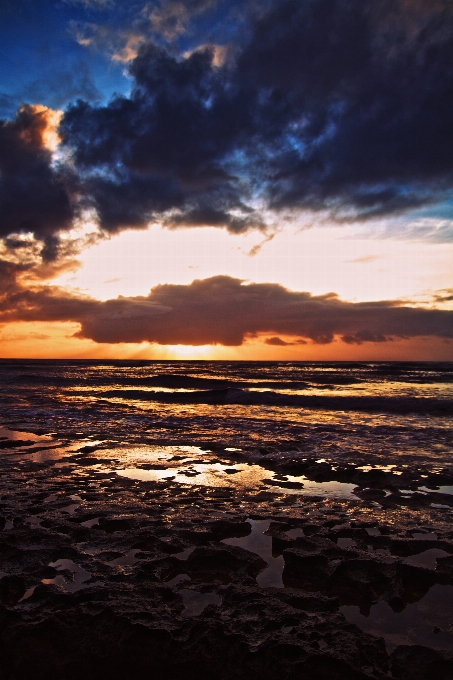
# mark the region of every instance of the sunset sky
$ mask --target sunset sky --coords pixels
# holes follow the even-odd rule
[[[453,360],[453,5],[450,0],[110,0],[3,0],[0,8],[0,357],[158,359]]]

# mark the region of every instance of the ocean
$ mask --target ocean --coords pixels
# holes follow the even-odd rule
[[[393,456],[435,459],[447,464],[451,457],[453,401],[453,363],[406,363],[246,362],[1,360],[0,365],[1,422],[5,426],[66,437],[85,435],[92,438],[133,443],[195,445],[218,443],[229,447],[264,447],[273,445],[299,447],[308,455],[342,457]]]

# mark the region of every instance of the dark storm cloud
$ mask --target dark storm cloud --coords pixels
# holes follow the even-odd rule
[[[381,342],[402,338],[426,336],[449,339],[453,338],[453,311],[408,307],[397,301],[362,303],[343,302],[334,294],[313,296],[308,293],[291,291],[278,284],[267,283],[246,285],[240,280],[225,276],[218,276],[184,285],[165,284],[154,287],[148,296],[131,298],[120,297],[102,302],[86,297],[75,297],[56,288],[46,287],[29,290],[18,284],[12,286],[11,281],[15,272],[20,276],[21,270],[11,270],[11,265],[2,263],[9,286],[0,299],[0,321],[71,321],[80,323],[81,327],[78,337],[88,338],[100,343],[139,343],[145,341],[161,344],[205,345],[212,344],[239,346],[248,338],[264,333],[276,334],[265,340],[266,344],[283,346],[291,341],[280,339],[280,334],[294,339],[293,344],[303,344],[305,339],[321,345],[329,343],[339,336],[346,343]]]
[[[112,234],[127,228],[145,228],[153,220],[172,228],[212,225],[236,233],[266,229],[266,211],[326,211],[340,221],[393,215],[452,196],[453,177],[453,6],[449,0],[282,0],[235,6],[235,31],[219,10],[220,4],[210,0],[168,1],[140,4],[140,21],[160,35],[159,44],[143,43],[129,68],[132,86],[130,96],[116,96],[105,106],[88,103],[96,94],[82,72],[69,86],[88,89],[82,98],[67,109],[60,129],[71,161],[54,165],[50,154],[30,131],[40,128],[39,117],[28,107],[21,109],[16,120],[0,123],[0,237],[29,232],[45,243],[44,256],[49,260],[58,254],[58,234],[73,224],[75,192],[79,208],[95,208],[101,229]],[[207,40],[214,34],[219,45],[186,47],[194,17]],[[166,48],[164,33],[180,37]]]
[[[273,155],[270,165],[273,180],[268,189],[269,202],[276,207],[331,208],[367,217],[398,212],[439,198],[451,190],[453,179],[452,153],[453,149],[453,7],[448,0],[363,2],[359,0],[317,0],[310,2],[290,1],[279,4],[257,24],[252,41],[239,58],[239,69],[244,80],[274,98],[280,108],[288,141]],[[275,137],[272,129],[268,144],[275,150]]]
[[[77,168],[86,175],[85,188],[99,215],[102,228],[113,232],[123,228],[145,226],[151,220],[169,212],[165,217],[167,224],[174,227],[210,224],[225,227],[235,233],[263,226],[262,220],[246,201],[253,194],[248,180],[236,176],[237,163],[228,161],[228,157],[242,137],[248,113],[245,101],[237,101],[228,94],[230,83],[225,71],[213,66],[214,50],[209,48],[197,51],[186,59],[178,60],[156,45],[146,45],[130,67],[136,86],[131,98],[116,98],[108,107],[94,107],[80,101],[66,113],[62,127],[63,139],[72,147]]]
[[[43,259],[51,259],[56,256],[58,232],[71,228],[74,213],[68,191],[73,182],[73,178],[67,169],[59,168],[52,165],[51,153],[46,147],[44,138],[48,125],[48,111],[43,107],[24,106],[19,111],[14,121],[0,121],[0,204],[1,208],[0,237],[4,238],[14,234],[32,233],[38,239],[44,242]]]
[[[135,84],[130,98],[116,98],[106,107],[92,107],[82,101],[67,110],[62,129],[80,172],[85,175],[87,198],[97,208],[102,227],[109,231],[142,226],[166,213],[167,224],[185,226],[210,224],[238,232],[263,226],[263,219],[251,209],[255,197],[270,209],[328,210],[341,220],[396,214],[446,197],[453,188],[453,10],[449,0],[383,0],[379,2],[356,0],[278,0],[249,27],[248,41],[237,49],[236,58],[216,67],[214,48],[199,49],[186,58],[178,57],[153,44],[143,46],[129,68]]]

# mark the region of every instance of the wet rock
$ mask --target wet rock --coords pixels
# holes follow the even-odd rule
[[[384,564],[368,559],[360,559],[343,562],[334,570],[329,581],[325,586],[331,592],[339,596],[342,603],[358,605],[363,610],[369,610],[371,603],[382,598],[384,594],[389,593],[389,597],[393,596],[392,589],[392,577],[394,573],[394,566]]]
[[[147,531],[135,536],[140,540],[135,540],[130,549],[136,549],[147,552],[156,553],[176,554],[177,553],[183,551],[186,546],[177,536],[173,536],[168,540],[164,540]]]
[[[0,606],[0,680],[40,680],[58,673],[63,680],[114,680],[156,678],[160,680],[344,680],[388,677],[388,658],[383,641],[364,633],[337,611],[341,602],[357,603],[363,612],[376,600],[386,601],[396,613],[421,598],[433,583],[450,584],[453,577],[452,556],[438,559],[436,571],[403,564],[405,557],[436,548],[452,552],[453,533],[448,510],[432,508],[430,503],[443,503],[441,494],[425,495],[423,504],[408,500],[397,489],[409,489],[424,474],[422,485],[444,482],[448,477],[428,478],[427,472],[413,466],[401,475],[376,472],[361,474],[358,493],[364,499],[335,499],[244,488],[204,488],[165,481],[144,483],[123,479],[77,463],[84,459],[100,462],[92,453],[54,464],[23,463],[19,471],[4,453],[4,481],[0,506],[2,516],[15,519],[0,536],[0,569],[17,578],[33,593],[12,605]],[[284,474],[304,474],[320,481],[334,480],[358,483],[356,466],[318,463],[315,458],[302,459],[302,441],[280,442],[262,456],[257,453],[258,443],[231,455],[231,460],[252,460],[277,473],[273,480],[280,485],[288,481]],[[280,552],[285,554],[284,588],[261,588],[255,579],[268,564],[254,553],[221,543],[223,539],[247,536],[252,528],[246,518],[271,521],[262,545],[270,565],[281,570]],[[435,668],[434,680],[443,680],[443,666],[427,665],[395,656],[393,674],[410,671],[415,679],[418,667]],[[76,572],[48,566],[65,558],[90,576],[75,593],[58,584],[76,583]],[[187,592],[196,600],[201,595],[212,605],[190,609],[186,606]],[[63,512],[73,494],[83,499],[74,515]],[[224,463],[231,454],[213,446],[217,462]],[[439,541],[428,535],[414,539],[413,532],[437,533]],[[442,625],[442,633],[432,637],[440,645],[447,626]],[[38,517],[42,526],[30,526],[30,516]],[[56,579],[56,583],[42,584],[41,579]]]
[[[134,523],[130,520],[122,518],[111,518],[99,517],[99,523],[92,529],[98,529],[109,533],[122,531],[126,531],[131,528]]]
[[[323,606],[325,611],[326,599],[302,593],[295,595],[296,591],[287,592],[276,589],[268,589],[260,593],[252,592],[250,588],[230,586],[224,593],[222,608],[229,616],[227,630],[237,634],[240,630],[255,658],[262,665],[263,678],[277,677],[311,679],[346,679],[349,673],[352,678],[367,678],[361,670],[363,666],[372,666],[381,677],[385,677],[386,657],[383,641],[365,635],[359,640],[353,636],[359,631],[345,622],[342,616],[334,613],[321,613]],[[252,671],[251,677],[256,677]]]
[[[26,589],[26,585],[24,579],[16,575],[9,575],[0,579],[0,603],[7,606],[11,607],[18,603],[25,593]]]
[[[295,539],[290,537],[285,531],[295,528],[291,524],[272,521],[269,526],[269,528],[263,534],[272,537],[272,553],[274,557],[282,554],[284,549],[294,547]]]
[[[404,557],[417,554],[432,549],[442,549],[453,554],[453,544],[445,541],[416,539],[393,539],[389,542],[388,546],[392,555]]]
[[[217,520],[206,523],[207,528],[214,533],[217,540],[233,537],[241,537],[246,536],[250,533],[251,529],[250,523],[245,521],[245,515],[240,520]]]
[[[330,481],[335,478],[335,475],[331,465],[325,462],[323,463],[318,463],[307,468],[304,472],[305,475],[308,479],[319,482]]]
[[[253,579],[268,565],[265,561],[257,555],[239,547],[225,545],[221,547],[212,545],[210,546],[196,548],[184,563],[184,571],[190,575],[193,580],[209,582],[229,583],[234,580]]]
[[[391,542],[391,537],[387,535],[383,535],[373,536],[372,535],[367,537],[366,542],[367,544],[372,546],[375,549],[389,549]]]
[[[343,604],[351,604],[359,606],[364,614],[368,612],[372,603],[381,600],[387,600],[392,607],[392,602],[395,603],[395,611],[401,610],[401,601],[408,603],[417,601],[423,597],[436,580],[434,572],[404,564],[398,562],[388,563],[371,559],[358,559],[345,561],[336,568],[324,586],[325,592],[337,596]]]
[[[285,564],[283,574],[283,582],[290,584],[295,581],[302,586],[310,590],[317,590],[322,588],[333,571],[335,567],[330,563],[327,557],[321,554],[311,554],[291,549],[283,552]]]
[[[354,494],[366,501],[379,501],[384,498],[385,498],[386,494],[385,490],[381,489],[363,488],[358,487],[354,489]]]
[[[294,548],[298,553],[311,554],[321,554],[329,559],[352,558],[356,557],[360,554],[353,549],[341,547],[336,543],[328,538],[315,535],[310,536],[312,537],[299,537],[294,539]],[[304,526],[304,534],[306,530]]]
[[[105,678],[120,680],[126,677],[143,680],[153,677],[169,680],[193,680],[200,678],[211,680],[270,680],[278,677],[286,680],[364,680],[370,676],[362,671],[362,667],[371,667],[385,678],[386,656],[379,641],[353,630],[339,616],[323,615],[304,616],[281,602],[268,598],[255,603],[251,609],[249,604],[240,604],[231,610],[230,622],[223,623],[212,617],[213,612],[185,620],[178,628],[170,625],[155,611],[147,615],[145,609],[132,615],[126,612],[117,617],[109,607],[87,603],[84,608],[56,611],[44,621],[36,620],[32,626],[24,620],[8,627],[4,640],[7,651],[3,663],[3,677],[25,680],[31,677],[38,680],[54,675],[70,680],[82,677],[86,680]],[[279,631],[287,620],[296,622],[290,640]],[[250,633],[235,632],[238,623],[249,622]],[[265,625],[268,620],[275,621],[274,630],[266,630]],[[170,603],[160,602],[162,611],[169,611]]]
[[[441,486],[453,485],[453,472],[446,467],[442,472],[429,474],[426,478],[425,482],[425,486],[431,488],[435,488]]]
[[[251,524],[245,521],[245,516],[242,521],[217,520],[204,523],[198,526],[189,528],[178,529],[178,535],[182,538],[191,543],[197,545],[202,545],[212,541],[219,541],[226,538],[247,536],[251,530]]]
[[[390,658],[393,677],[399,680],[453,680],[453,655],[417,645],[418,646],[400,646],[395,649]]]
[[[300,589],[292,588],[286,588],[284,589],[273,589],[272,592],[275,597],[296,609],[302,610],[306,612],[334,612],[338,610],[338,598],[327,597],[317,594],[307,593]]]
[[[0,449],[4,449],[17,448],[32,446],[36,442],[31,440],[10,440],[9,439],[0,441]]]
[[[169,580],[182,573],[188,571],[185,567],[186,563],[181,561],[174,557],[157,557],[145,561],[141,561],[135,572],[135,577],[139,582],[144,581],[160,581],[164,582]]]
[[[450,557],[445,557],[437,558],[437,567],[436,571],[437,571],[441,574],[453,579],[453,556],[448,556]]]
[[[263,479],[263,484],[279,487],[293,489],[302,489],[304,486],[304,484],[300,482],[286,481],[271,479]]]

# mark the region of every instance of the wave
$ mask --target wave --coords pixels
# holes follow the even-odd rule
[[[386,412],[404,414],[412,413],[437,415],[442,416],[453,415],[453,401],[448,399],[440,399],[420,397],[322,396],[312,396],[280,394],[272,391],[260,392],[251,392],[244,389],[221,389],[185,392],[160,392],[137,390],[108,390],[101,393],[92,393],[92,395],[107,399],[114,398],[129,400],[152,401],[161,403],[182,404],[238,405],[288,407],[342,411],[353,411]]]

